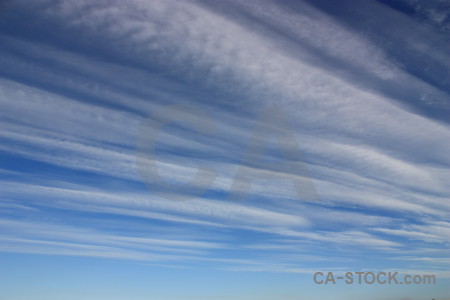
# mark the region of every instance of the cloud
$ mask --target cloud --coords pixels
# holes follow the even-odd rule
[[[13,7],[24,14],[34,11],[29,24],[41,29],[56,23],[51,33],[42,29],[43,39],[33,40],[18,28],[18,35],[2,33],[0,39],[6,46],[1,49],[0,93],[1,115],[0,150],[9,157],[39,164],[46,170],[40,178],[23,176],[7,166],[2,168],[2,191],[7,199],[0,208],[12,220],[19,218],[18,211],[35,209],[38,216],[55,209],[74,215],[102,214],[113,220],[127,218],[184,227],[190,235],[198,229],[210,236],[215,229],[230,239],[222,243],[167,240],[124,235],[77,231],[78,223],[67,229],[72,232],[69,241],[62,241],[63,234],[37,237],[23,236],[41,227],[30,224],[24,232],[7,231],[5,251],[31,251],[69,255],[75,254],[146,260],[184,259],[184,255],[163,256],[145,253],[146,247],[189,254],[192,259],[221,260],[212,249],[228,249],[240,244],[248,231],[254,235],[245,249],[273,250],[277,268],[288,263],[275,253],[281,240],[292,239],[277,250],[295,249],[300,243],[377,252],[382,256],[417,243],[425,248],[448,240],[447,220],[449,216],[450,132],[449,124],[417,107],[437,107],[445,111],[448,105],[446,86],[432,76],[420,76],[397,60],[390,45],[377,43],[376,36],[365,34],[326,12],[304,2],[287,7],[271,1],[190,2],[133,0],[126,3],[118,1],[42,1],[30,3],[19,1]],[[249,202],[239,203],[224,200],[239,167],[254,176],[262,171],[241,160],[262,108],[269,105],[280,105],[291,125],[320,199],[317,203],[299,202],[289,182],[254,181]],[[208,193],[191,201],[173,202],[145,191],[135,168],[135,143],[143,121],[149,116],[156,125],[159,116],[152,114],[163,106],[182,103],[193,104],[206,112],[218,126],[217,133],[201,136],[191,129],[165,128],[158,138],[158,152],[155,159],[164,178],[179,183],[188,182],[197,171],[197,164],[213,168],[219,175]],[[407,32],[414,52],[427,53],[438,63],[448,67],[448,54],[441,50],[439,39],[412,32],[408,26],[415,20],[402,16],[390,38],[396,46]],[[387,14],[391,22],[397,13],[382,5],[371,3],[370,8]],[[278,155],[268,152],[262,158],[273,159]],[[369,24],[381,22],[378,13]],[[301,161],[291,161],[294,171]],[[411,95],[414,103],[405,105]],[[274,244],[263,243],[269,238]],[[20,201],[15,207],[10,201]]]

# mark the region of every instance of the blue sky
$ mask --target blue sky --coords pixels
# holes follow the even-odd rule
[[[449,299],[450,257],[450,76],[450,4],[446,1],[338,1],[214,1],[17,0],[0,3],[0,300],[47,299],[306,299]],[[431,273],[439,277],[437,286],[318,286],[311,279],[315,271],[355,272],[362,270]],[[186,115],[208,132],[200,133],[186,123],[170,123],[159,132],[153,157],[162,179],[178,188],[164,189],[152,175],[143,181],[138,171],[141,164],[136,142],[159,124],[162,108],[180,104],[200,110],[205,116],[200,118],[187,109]],[[292,135],[289,139],[270,138],[258,168],[245,158],[258,128],[270,128],[272,124],[259,117],[266,107],[279,107]],[[262,174],[283,174],[314,185],[317,200],[297,193],[291,180],[255,179]],[[240,169],[254,182],[245,200],[233,199],[233,184]],[[209,185],[208,176],[196,181],[192,188],[207,190],[193,199],[186,190],[199,167],[213,169],[215,176]],[[284,161],[283,150],[297,147],[302,156],[288,162],[289,169],[273,171],[268,162]],[[304,168],[309,172],[307,178],[299,175]]]

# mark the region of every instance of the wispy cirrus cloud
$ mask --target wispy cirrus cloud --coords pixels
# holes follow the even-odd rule
[[[243,256],[249,255],[249,249],[272,250],[278,266],[289,264],[275,251],[280,243],[294,252],[300,241],[315,246],[377,252],[382,259],[388,252],[401,251],[412,245],[440,249],[448,240],[446,223],[449,217],[450,129],[447,121],[420,110],[426,107],[448,111],[448,89],[433,75],[423,76],[395,58],[394,45],[378,43],[375,35],[366,35],[311,3],[259,1],[218,3],[207,1],[63,1],[52,2],[42,0],[31,4],[20,1],[13,6],[20,16],[39,11],[30,20],[30,26],[42,27],[44,38],[36,40],[27,36],[24,23],[15,36],[10,30],[2,30],[0,38],[7,45],[0,49],[0,61],[5,67],[0,70],[1,150],[6,156],[26,161],[16,163],[17,167],[33,162],[48,171],[39,178],[27,177],[26,170],[3,181],[1,188],[6,201],[0,208],[11,223],[20,218],[23,208],[38,209],[35,218],[53,214],[53,208],[74,215],[99,214],[110,220],[126,218],[186,227],[187,232],[203,231],[212,236],[212,229],[225,232],[229,240],[219,243],[207,241],[191,242],[77,231],[78,224],[58,229],[58,224],[38,237],[27,237],[39,227],[17,221],[22,232],[7,227],[4,250],[109,257],[146,260],[185,259],[177,254],[165,256],[146,253],[150,248],[186,254],[195,260],[221,260],[228,256],[211,249],[227,249],[240,244],[248,232],[273,242],[267,247],[256,238],[237,250]],[[261,171],[242,162],[248,139],[257,124],[261,107],[275,104],[281,106],[292,124],[301,150],[320,198],[318,203],[298,202],[290,183],[255,182],[249,202],[235,203],[224,199],[240,165],[251,175]],[[160,198],[144,190],[135,168],[135,143],[142,121],[160,107],[176,103],[191,103],[205,110],[218,125],[218,132],[205,137],[190,131],[166,131],[159,136],[157,161],[164,178],[185,183],[195,174],[197,163],[213,167],[219,174],[208,194],[188,202],[176,202]],[[418,26],[411,17],[400,16],[396,30],[390,33],[390,41],[401,49],[404,34],[412,39],[412,53],[426,53],[439,67],[430,64],[431,71],[448,67],[448,53],[440,50],[442,39],[426,36],[425,32],[411,33],[410,25]],[[361,9],[365,14],[372,10],[385,13],[391,23],[398,13],[387,6],[374,2]],[[21,209],[11,211],[12,201],[19,201]],[[2,178],[14,169],[13,165],[5,168]],[[64,230],[74,233],[62,242]],[[381,19],[368,19],[369,24],[379,24]],[[43,30],[56,24],[60,25],[51,32]],[[63,180],[57,179],[59,173],[69,174]],[[257,269],[274,269],[267,266],[252,266]],[[331,254],[324,250],[316,258]],[[270,152],[265,158],[277,158]]]

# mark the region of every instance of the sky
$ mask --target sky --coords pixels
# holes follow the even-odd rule
[[[450,97],[450,5],[449,1],[387,0],[307,0],[303,1],[237,0],[176,1],[172,0],[1,0],[0,6],[0,300],[143,299],[166,300],[205,299],[267,300],[362,299],[450,299]],[[317,272],[397,271],[403,274],[435,274],[437,285],[317,285],[312,276]]]

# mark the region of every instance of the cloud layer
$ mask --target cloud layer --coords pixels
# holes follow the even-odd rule
[[[324,259],[337,269],[350,261],[353,266],[362,266],[366,256],[371,255],[377,268],[409,268],[411,260],[420,269],[448,270],[450,170],[450,124],[444,116],[450,112],[448,72],[450,59],[444,43],[445,17],[428,10],[425,15],[432,26],[423,25],[424,20],[376,1],[355,4],[360,14],[346,13],[319,1],[315,3],[280,1],[113,1],[54,1],[12,2],[0,31],[0,106],[2,167],[1,172],[2,251],[62,255],[78,255],[185,265],[210,263],[221,269],[287,271],[318,269]],[[273,171],[255,168],[243,159],[254,129],[262,125],[259,116],[264,107],[278,105],[293,129],[303,160],[290,160],[294,176],[305,165],[318,194],[319,201],[299,201],[290,181],[254,181],[248,201],[233,201],[227,196],[240,167],[251,176]],[[208,192],[192,200],[170,201],[144,186],[136,169],[136,141],[145,118],[158,122],[157,110],[171,104],[189,104],[205,112],[218,128],[210,134],[198,134],[193,128],[179,124],[165,127],[158,137],[155,158],[161,176],[171,183],[187,183],[196,173],[198,165],[210,167],[218,174]],[[353,25],[363,16],[367,16],[366,31]],[[281,158],[274,149],[264,154],[265,160]],[[187,198],[180,188],[171,192],[174,199]],[[24,17],[30,21],[12,28],[11,24]],[[388,32],[385,42],[380,40],[383,32]],[[207,182],[197,182],[199,189]],[[292,147],[288,142],[281,149]]]

